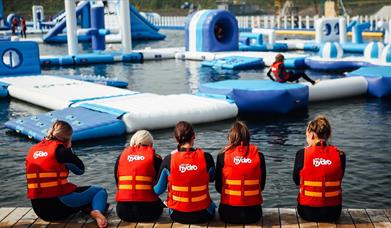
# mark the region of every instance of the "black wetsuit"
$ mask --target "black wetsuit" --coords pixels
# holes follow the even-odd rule
[[[289,76],[287,80],[282,82],[282,83],[287,81],[290,82],[298,82],[299,79],[302,78],[311,83],[311,84],[315,84],[315,81],[314,81],[310,78],[303,72],[297,71],[298,72],[290,71],[286,71],[285,69],[286,72]],[[279,67],[278,71],[278,75],[283,76],[285,67],[282,63]],[[275,80],[272,75],[272,71],[270,68],[267,74],[267,75],[272,81],[276,81]]]
[[[327,222],[331,222],[336,221],[339,217],[341,213],[342,205],[340,205],[329,207],[314,207],[306,206],[298,204],[297,206],[298,214],[304,219],[311,221]],[[304,164],[304,149],[300,149],[302,150],[297,151],[295,161],[293,172],[293,179],[294,183],[298,186],[300,185],[300,172],[303,168]],[[346,163],[346,157],[344,153],[340,151],[340,158],[343,175],[344,174]],[[318,143],[317,146],[321,146]]]
[[[160,199],[156,200],[158,201],[152,202],[117,202],[116,211],[119,218],[125,221],[130,222],[141,222],[152,221],[158,219],[162,213],[164,205]],[[162,158],[155,154],[154,161],[154,168],[157,174],[162,162]],[[114,170],[114,176],[118,186],[118,179],[117,174],[119,161],[121,154],[120,154],[117,159]]]
[[[250,206],[232,206],[220,203],[219,207],[219,211],[220,219],[227,223],[238,224],[246,224],[253,223],[259,220],[262,216],[262,205]],[[216,191],[221,194],[222,190],[222,170],[224,166],[224,158],[226,154],[222,153],[218,155],[216,163],[216,178],[215,185]],[[260,161],[261,175],[261,180],[260,185],[262,191],[265,187],[266,175],[266,170],[265,159],[262,153],[259,153]]]
[[[183,212],[175,210],[170,210],[170,216],[172,220],[180,223],[191,224],[202,223],[210,221],[213,219],[214,215],[215,206],[212,201],[210,207],[204,210],[197,211],[191,212]],[[159,177],[159,182],[154,188],[157,193],[156,188],[163,189],[166,184],[165,180],[160,180],[163,172],[170,172],[171,158],[171,154],[164,158],[163,162],[160,168],[158,177]],[[205,152],[204,155],[205,155],[206,167],[208,171],[210,177],[209,182],[214,182],[215,178],[215,169],[213,157],[209,153]],[[178,152],[185,152],[187,149],[183,148]],[[195,149],[191,147],[190,151],[195,151]]]
[[[46,198],[32,199],[31,202],[35,213],[42,219],[47,221],[60,220],[64,219],[77,212],[84,209],[87,213],[90,209],[90,205],[86,205],[82,207],[70,207],[61,202],[57,196],[53,198]],[[78,175],[83,174],[85,169],[83,162],[74,154],[71,148],[66,148],[60,144],[56,150],[56,158],[58,162],[65,164],[71,164],[75,166],[71,171]],[[77,187],[76,192],[82,192],[88,190],[89,186],[84,187]]]

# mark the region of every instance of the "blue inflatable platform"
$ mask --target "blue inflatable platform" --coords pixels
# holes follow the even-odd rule
[[[54,111],[30,117],[26,117],[15,120],[11,120],[5,123],[5,127],[12,129],[19,133],[26,135],[30,138],[40,141],[47,135],[47,132],[54,121],[59,120],[64,120],[71,124],[73,131],[73,141],[78,141],[88,139],[120,135],[126,133],[126,128],[124,122],[120,120],[114,115],[95,111],[80,107],[68,108],[61,110]]]
[[[363,67],[355,71],[348,73],[347,76],[351,77],[358,76],[362,76],[366,78],[368,82],[368,93],[373,96],[378,97],[382,97],[391,96],[391,66],[385,66],[381,67]]]
[[[0,98],[3,98],[8,96],[8,88],[7,90],[8,84],[1,82],[0,83]]]
[[[232,57],[219,58],[214,60],[208,61],[204,61],[200,64],[203,66],[217,68],[233,70],[257,69],[259,69],[263,68],[265,64],[264,63],[262,58],[247,57],[239,56],[230,56]]]
[[[73,56],[66,55],[64,56],[44,56],[40,57],[40,62],[41,66],[47,67],[54,66],[62,66],[85,65],[92,64],[109,63],[120,62],[141,63],[143,60],[143,54],[137,52],[126,54],[112,53],[108,53],[102,52],[104,53],[96,53],[80,54]]]
[[[308,105],[309,94],[309,90],[307,86],[302,84],[296,84],[280,83],[269,80],[227,80],[223,81],[203,84],[199,87],[199,92],[203,94],[223,95],[230,99],[234,100],[239,109],[239,113],[243,115],[267,114],[265,115],[274,114],[286,114],[293,111],[306,110]]]

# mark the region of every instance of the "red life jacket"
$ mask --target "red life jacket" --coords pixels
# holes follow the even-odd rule
[[[192,212],[207,209],[211,202],[209,194],[209,176],[205,159],[204,151],[200,149],[196,149],[196,151],[174,152],[171,155],[170,174],[168,178],[168,208],[184,212]]]
[[[222,172],[222,180],[223,186],[221,196],[221,203],[233,206],[252,206],[259,205],[263,202],[260,185],[261,176],[260,159],[257,147],[253,145],[248,146],[239,146],[226,151],[224,157],[224,166]],[[247,156],[244,156],[247,149]]]
[[[289,75],[286,71],[286,69],[283,63],[284,62],[274,62],[271,67],[272,73],[273,73],[275,77],[278,82],[285,82],[289,79]],[[283,68],[282,73],[282,75],[279,74],[279,69],[280,65],[282,65],[281,67]]]
[[[61,142],[56,140],[44,140],[31,147],[27,155],[26,160],[27,195],[29,199],[58,197],[72,193],[76,189],[76,185],[69,183],[67,179],[69,172],[65,165],[57,161],[55,153],[56,150],[59,145],[65,145]]]
[[[156,174],[154,166],[154,160],[155,154],[154,149],[150,146],[133,146],[125,149],[122,153],[119,160],[117,174],[118,181],[116,197],[117,202],[131,201],[144,202],[151,202],[159,200],[153,190],[153,181]]]
[[[340,153],[336,147],[332,146],[311,146],[304,149],[304,164],[303,168],[300,172],[300,192],[298,196],[298,204],[313,207],[324,207],[342,205],[342,193],[341,184],[343,175],[340,158]]]

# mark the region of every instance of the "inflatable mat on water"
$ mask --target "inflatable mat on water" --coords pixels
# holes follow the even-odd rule
[[[373,96],[378,97],[383,97],[390,96],[391,94],[391,66],[385,66],[381,67],[363,67],[355,71],[346,74],[350,77],[355,77],[360,76],[365,77],[368,83],[368,93]]]
[[[300,84],[280,83],[269,80],[228,80],[224,81],[202,84],[199,89],[199,93],[224,95],[235,101],[239,109],[239,113],[247,115],[262,114],[285,114],[293,111],[307,108],[308,100],[308,86]]]
[[[232,57],[219,58],[215,60],[208,61],[204,61],[200,64],[203,66],[217,68],[233,70],[257,69],[263,68],[264,66],[263,60],[260,58],[247,57],[237,56],[230,56]]]
[[[71,124],[73,131],[73,135],[72,139],[76,141],[95,138],[112,136],[124,134],[126,129],[124,123],[113,115],[92,110],[80,107],[75,108],[68,108],[23,118],[15,120],[11,120],[5,123],[6,127],[14,130],[19,133],[26,135],[30,138],[40,141],[47,135],[47,132],[51,125],[57,120],[63,120]]]
[[[128,132],[133,132],[140,129],[149,129],[149,130],[166,128],[175,126],[178,121],[183,120],[188,121],[194,124],[218,121],[235,117],[238,113],[238,109],[236,105],[225,100],[215,99],[186,94],[162,95],[143,93],[130,96],[114,97],[110,98],[87,101],[76,104],[80,106],[101,111],[124,113],[120,118],[124,121]]]
[[[9,84],[8,89],[9,95],[15,98],[43,107],[54,110],[66,108],[74,103],[87,100],[99,99],[107,97],[124,96],[135,94],[138,93],[131,91],[82,81],[53,76],[41,75],[36,76],[9,77],[0,78],[0,82]]]

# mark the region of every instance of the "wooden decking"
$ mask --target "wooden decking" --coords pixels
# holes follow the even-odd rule
[[[239,225],[225,224],[217,218],[208,224],[187,225],[183,224],[173,223],[165,210],[161,218],[155,222],[149,223],[129,223],[121,221],[116,215],[115,209],[111,206],[107,213],[109,223],[109,227],[125,227],[150,228],[154,227],[159,228],[171,227],[180,228],[215,227],[230,227],[235,228],[242,227],[268,227],[305,228],[312,227],[327,228],[331,227],[335,228],[368,227],[391,227],[391,209],[344,209],[340,218],[336,223],[320,223],[310,222],[303,220],[297,216],[296,209],[292,208],[263,208],[263,218],[258,224],[244,225]],[[86,215],[81,213],[77,214],[65,221],[53,222],[47,222],[42,220],[37,217],[32,209],[28,207],[4,207],[0,209],[0,227],[15,227],[19,228],[30,227],[49,227],[53,228],[68,227],[72,228],[83,227],[96,227],[95,222]]]

